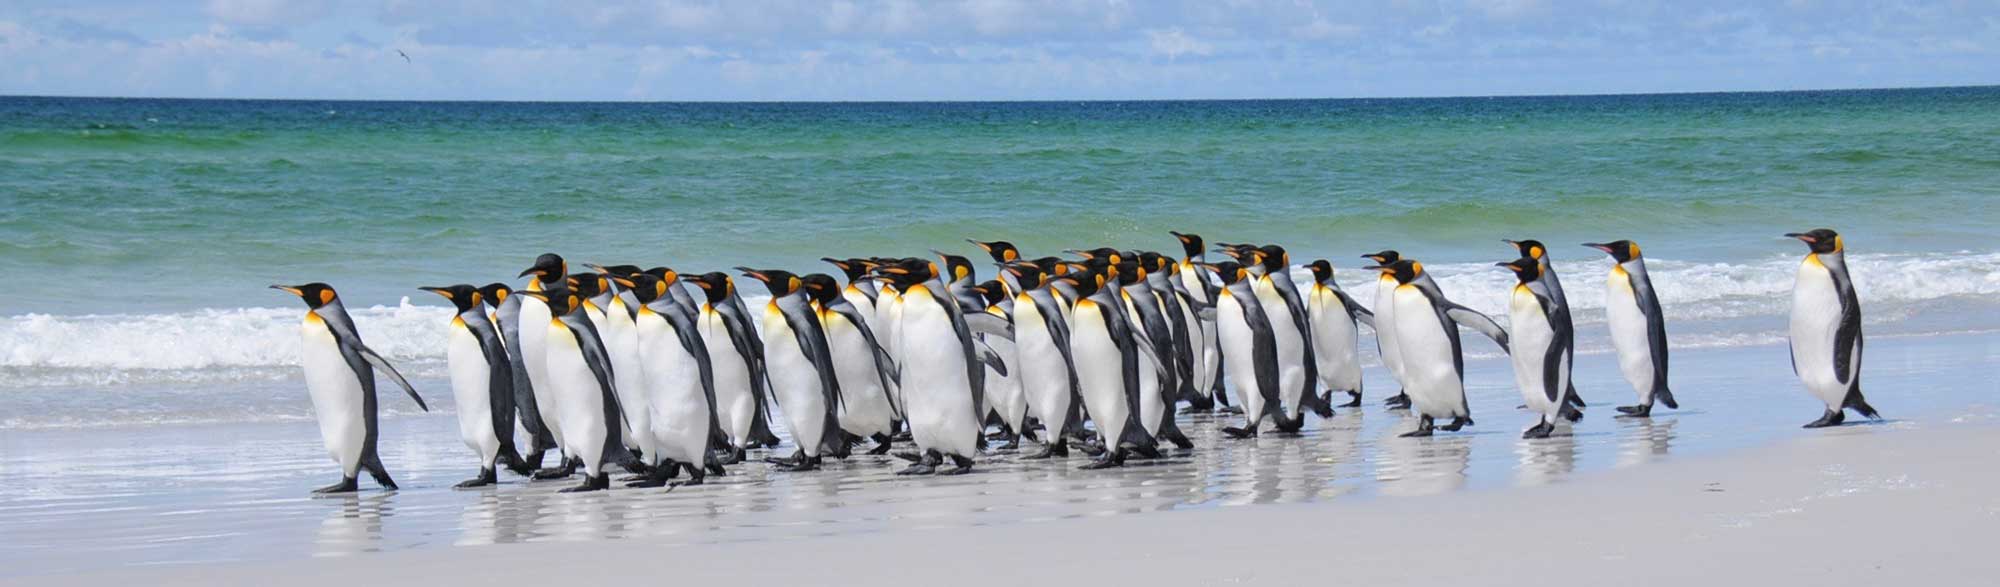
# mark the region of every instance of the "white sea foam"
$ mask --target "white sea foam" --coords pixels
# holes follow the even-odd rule
[[[80,387],[288,380],[297,377],[301,307],[262,307],[135,315],[68,315],[28,314],[0,319],[0,388],[69,386]],[[1649,269],[1670,322],[1715,324],[1704,329],[1677,329],[1672,343],[1684,347],[1740,346],[1783,342],[1782,323],[1769,319],[1786,314],[1798,255],[1775,256],[1747,263],[1696,263],[1662,259],[1649,260]],[[2000,253],[1854,254],[1848,261],[1871,323],[1908,319],[1929,308],[1995,304],[2000,294]],[[350,309],[366,342],[413,377],[442,377],[449,310],[441,306],[416,306],[406,297],[396,305]],[[1513,274],[1485,263],[1427,264],[1427,269],[1454,300],[1500,318]],[[1557,264],[1579,325],[1601,324],[1607,260],[1561,261]],[[1339,273],[1347,290],[1365,305],[1373,306],[1374,288],[1367,272],[1346,264]],[[1938,332],[1991,326],[1944,319],[1933,325]],[[1593,330],[1581,327],[1580,352],[1592,352]],[[753,307],[762,306],[765,296],[745,296]],[[1293,276],[1304,283],[1310,277],[1296,270]]]

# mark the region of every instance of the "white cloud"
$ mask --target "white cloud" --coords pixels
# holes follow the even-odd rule
[[[1152,30],[1146,31],[1150,41],[1150,47],[1155,54],[1162,55],[1170,59],[1176,59],[1183,55],[1209,56],[1214,52],[1214,45],[1188,35],[1178,27],[1164,30]]]

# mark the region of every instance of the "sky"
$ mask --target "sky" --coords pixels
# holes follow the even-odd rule
[[[526,100],[960,100],[1385,97],[1734,91],[2000,84],[2000,0],[1869,1],[1829,0],[622,0],[0,0],[0,94],[231,98]]]

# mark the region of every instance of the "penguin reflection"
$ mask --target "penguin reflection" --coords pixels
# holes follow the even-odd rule
[[[1558,482],[1574,471],[1577,452],[1575,437],[1570,434],[1555,434],[1546,438],[1517,440],[1515,451],[1518,458],[1515,477],[1518,486],[1539,486]]]
[[[383,518],[393,514],[393,509],[390,505],[391,495],[378,494],[364,497],[352,494],[340,495],[328,505],[334,506],[315,533],[313,555],[318,557],[343,556],[381,550]]]
[[[1381,450],[1376,469],[1376,478],[1381,484],[1382,495],[1401,496],[1434,495],[1458,490],[1466,484],[1466,473],[1471,457],[1471,436],[1451,436],[1416,439],[1388,438],[1375,444]]]
[[[1678,424],[1678,419],[1664,419],[1663,420],[1635,419],[1621,419],[1620,446],[1616,467],[1622,467],[1643,464],[1668,456],[1675,435],[1674,429]]]

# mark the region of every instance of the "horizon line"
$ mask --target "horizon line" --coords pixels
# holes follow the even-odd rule
[[[81,95],[0,93],[0,100],[29,99],[216,101],[276,102],[407,103],[582,104],[993,104],[1188,102],[1238,102],[1412,100],[1629,97],[1836,92],[1944,90],[2000,88],[2000,83],[1985,84],[1923,86],[1868,86],[1764,90],[1698,90],[1651,92],[1611,92],[1564,94],[1523,93],[1517,94],[1420,95],[1388,96],[1237,98],[1108,98],[942,99],[788,100],[702,100],[698,99],[622,100],[463,99],[355,98],[291,98]]]

